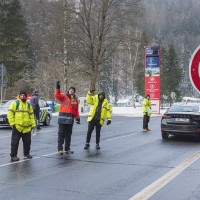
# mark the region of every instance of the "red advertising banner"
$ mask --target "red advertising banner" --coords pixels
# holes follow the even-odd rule
[[[152,112],[155,113],[160,113],[160,47],[158,46],[152,46],[150,47],[146,47],[145,50],[145,97],[148,93],[150,95],[150,99],[153,100],[154,104],[152,104]]]
[[[145,95],[149,94],[152,100],[160,100],[160,76],[145,76]]]

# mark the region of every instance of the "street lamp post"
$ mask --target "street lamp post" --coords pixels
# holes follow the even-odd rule
[[[3,94],[3,64],[2,62],[1,69],[1,105],[2,107]]]

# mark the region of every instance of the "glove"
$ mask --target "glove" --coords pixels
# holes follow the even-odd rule
[[[36,135],[36,127],[32,127],[31,133],[32,135]]]
[[[80,118],[76,118],[76,123],[79,124],[80,124]]]
[[[93,93],[95,90],[96,89],[90,89],[90,93]]]
[[[56,89],[59,89],[60,91],[60,81],[57,81],[56,84]]]
[[[108,120],[107,123],[107,125],[111,124],[111,120]]]

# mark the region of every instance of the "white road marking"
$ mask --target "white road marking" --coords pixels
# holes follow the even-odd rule
[[[53,153],[41,155],[43,157],[53,155],[58,154],[58,152],[55,152]],[[63,150],[63,152],[64,152],[64,151]]]
[[[109,139],[106,141],[110,141],[123,138],[125,137],[129,137],[130,136],[140,134],[138,133],[135,133],[131,134],[123,136],[117,137],[118,138]]]
[[[20,161],[12,162],[0,165],[0,168],[3,167],[15,164],[24,162],[30,160],[37,159],[41,157],[35,157],[31,159],[18,160]]]
[[[8,163],[0,165],[0,169],[2,167],[8,166],[14,164],[16,164],[20,162],[24,162],[28,160],[31,160],[29,159],[25,159],[27,160],[22,160],[15,162]],[[33,159],[38,159],[39,158],[48,156],[58,154],[58,152],[52,152],[54,153],[44,154],[43,155],[36,157],[31,158]],[[130,136],[140,134],[138,133],[135,133],[131,134],[124,136],[119,137],[111,139],[109,139],[109,141],[117,139],[120,139],[125,137],[129,137]],[[62,152],[65,153],[65,151]]]
[[[36,134],[48,132],[54,131],[58,131],[58,129],[49,129],[45,131],[40,131],[42,130],[38,131],[36,129]]]
[[[160,178],[158,179],[150,185],[145,188],[141,191],[129,199],[130,200],[145,200],[149,199],[149,198],[163,187],[177,176],[192,164],[198,159],[200,158],[200,150],[198,151],[189,157],[179,164],[173,169],[171,170]]]
[[[10,162],[5,164],[1,164],[0,167],[0,168],[3,167],[15,164],[24,162],[30,160],[39,159],[39,158],[48,156],[58,154],[58,152],[53,152],[55,153],[46,154],[39,156],[35,156],[31,159],[27,159],[21,160],[14,162]],[[63,152],[65,152],[64,150]]]
[[[41,131],[36,131],[34,135],[33,133],[32,136],[36,136],[37,134],[42,133],[54,131],[58,131],[58,129],[49,129],[51,130]],[[12,135],[8,135],[10,136],[1,136],[0,139],[7,138],[11,138]]]
[[[114,124],[118,124],[129,123],[141,121],[143,120],[132,120],[134,121],[129,121],[117,122],[112,123],[111,125]]]
[[[9,137],[10,139],[11,136],[12,135],[8,136],[4,136],[0,137],[0,139]]]

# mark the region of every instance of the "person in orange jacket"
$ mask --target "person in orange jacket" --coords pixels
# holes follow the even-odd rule
[[[60,108],[58,120],[59,127],[58,132],[58,151],[61,156],[63,153],[63,145],[65,141],[65,152],[69,154],[71,154],[75,152],[71,149],[70,148],[72,131],[74,122],[74,118],[75,119],[77,124],[80,124],[80,118],[78,108],[78,99],[75,94],[76,90],[74,87],[70,87],[67,93],[61,93],[60,90],[60,81],[57,81],[56,84],[56,88],[55,93],[54,95],[57,100],[60,101]]]

